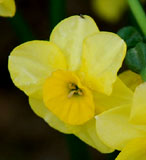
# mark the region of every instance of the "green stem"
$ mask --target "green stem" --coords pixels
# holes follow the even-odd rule
[[[146,34],[146,15],[139,1],[137,0],[128,0],[128,3],[133,14],[136,20],[142,31],[145,36]]]
[[[49,3],[49,11],[51,23],[51,29],[53,29],[55,25],[56,25],[62,20],[65,18],[66,10],[66,0],[50,0]]]
[[[36,39],[31,30],[29,26],[19,11],[17,9],[17,11],[14,17],[10,19],[10,22],[12,26],[15,31],[15,32],[20,40],[22,41],[20,42],[25,42],[27,41]]]

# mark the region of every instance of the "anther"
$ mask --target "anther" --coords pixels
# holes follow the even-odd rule
[[[78,95],[82,96],[83,95],[83,91],[80,89],[77,90]]]
[[[68,95],[68,98],[71,98],[74,94],[76,91],[75,90],[71,91]]]
[[[77,87],[74,83],[69,83],[69,88],[70,90],[74,90],[78,88]]]
[[[68,98],[70,98],[74,95],[77,95],[82,96],[83,94],[83,92],[80,88],[79,89],[77,85],[73,83],[69,83],[69,89],[70,91],[68,95]]]

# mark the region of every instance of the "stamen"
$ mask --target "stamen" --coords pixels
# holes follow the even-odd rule
[[[73,83],[69,83],[69,88],[70,90],[74,90],[78,87]]]
[[[82,96],[83,94],[83,92],[80,88],[79,89],[77,85],[73,83],[69,83],[69,89],[70,91],[68,95],[68,98],[70,98],[74,95],[77,95]]]
[[[78,89],[78,95],[82,96],[83,95],[83,91],[80,89]]]
[[[76,92],[76,90],[71,91],[68,95],[68,98],[71,98]]]

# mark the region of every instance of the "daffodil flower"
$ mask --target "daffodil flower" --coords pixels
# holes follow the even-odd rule
[[[124,14],[128,9],[128,3],[127,1],[129,0],[91,0],[91,4],[94,12],[102,19],[108,22],[112,23],[116,23],[122,18]],[[146,0],[141,0],[141,2],[145,3]]]
[[[13,0],[0,0],[0,16],[6,17],[10,17],[14,16],[16,10],[15,1]]]
[[[65,133],[72,133],[76,135],[81,139],[93,147],[104,153],[112,152],[114,148],[107,147],[97,136],[96,131],[95,116],[100,113],[113,107],[131,103],[131,97],[132,93],[117,76],[117,72],[121,66],[126,53],[126,46],[124,41],[116,34],[108,32],[100,32],[94,21],[91,17],[82,15],[80,16],[72,16],[60,22],[53,30],[50,37],[50,41],[33,41],[27,42],[17,47],[11,52],[8,65],[11,77],[15,85],[23,91],[29,96],[29,102],[34,112],[45,120],[49,125],[58,130]]]
[[[128,6],[127,0],[91,0],[92,6],[93,9],[96,14],[104,20],[108,22],[115,23],[119,21],[122,17],[126,10],[127,10]]]
[[[130,88],[132,87],[134,93],[133,94],[133,99],[131,105],[126,105],[122,107],[118,107],[105,112],[100,115],[96,117],[96,122],[97,132],[102,141],[107,145],[118,150],[122,150],[122,151],[115,160],[145,160],[146,158],[146,105],[146,82],[142,82],[140,78],[140,76],[128,71],[127,74],[123,73],[122,78],[126,78],[128,74],[129,75],[128,79],[129,79],[127,84]]]

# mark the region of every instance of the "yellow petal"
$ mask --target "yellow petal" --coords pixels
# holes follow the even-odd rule
[[[36,99],[29,97],[29,103],[32,109],[35,113],[46,121],[49,125],[55,129],[61,131],[59,132],[67,133],[71,133],[68,129],[67,124],[66,124],[60,120],[51,112],[47,109],[42,100]]]
[[[120,107],[117,107],[104,112],[98,116],[96,118],[96,123],[97,133],[98,135],[105,144],[110,147],[119,150],[123,149],[126,144],[131,140],[135,138],[142,137],[144,137],[146,134],[146,126],[144,125],[134,125],[129,122],[130,107],[128,106],[124,106]]]
[[[68,126],[71,128],[69,128],[72,132],[74,134],[79,138],[89,145],[101,152],[104,153],[110,153],[114,151],[114,149],[107,147],[99,138],[96,132],[96,121],[94,117],[93,119],[92,119],[86,123],[82,125],[78,126]]]
[[[50,41],[51,41],[58,45],[62,50],[67,59],[68,63],[68,66],[69,70],[77,70],[80,64],[80,60],[82,48],[82,43],[84,39],[88,36],[93,34],[97,32],[99,32],[98,28],[95,23],[93,19],[88,16],[84,15],[80,15],[82,16],[74,16],[67,18],[59,23],[54,29],[52,32],[50,39]]]
[[[128,6],[127,1],[128,0],[92,0],[91,3],[92,1],[92,6],[95,13],[104,20],[108,22],[114,23],[118,21],[122,16],[123,14],[126,10]]]
[[[85,87],[82,85],[78,77],[72,72],[59,70],[59,71],[54,72],[46,81],[43,88],[43,94],[44,102],[47,108],[52,112],[64,122],[71,125],[79,125],[84,123],[90,119],[93,118],[95,112],[95,108],[92,95],[90,91]],[[71,84],[75,84],[78,89],[79,87],[79,94],[75,92],[70,87]]]
[[[143,83],[136,88],[133,99],[133,103],[131,111],[130,119],[131,121],[132,122],[136,124],[146,124],[146,82],[144,83]]]
[[[113,90],[110,96],[108,96],[104,94],[96,92],[94,92],[94,97],[96,112],[98,114],[111,108],[125,105],[127,104],[127,105],[132,103],[133,97],[133,93],[118,77],[116,81],[113,85]]]
[[[126,45],[124,41],[117,35],[113,33],[107,32],[100,32],[96,34],[93,34],[95,35],[89,37],[84,41],[83,48],[83,52],[81,68],[79,73],[83,80],[85,79],[85,82],[88,87],[92,89],[109,95],[112,91],[112,85],[116,80],[118,71],[121,66],[126,53]]]
[[[109,153],[113,151],[114,150],[110,148],[103,144],[98,137],[96,133],[96,131],[95,118],[93,121],[93,119],[84,125],[78,126],[74,126],[68,125],[63,122],[57,118],[54,114],[47,109],[42,100],[40,100],[29,97],[29,102],[32,109],[36,114],[42,118],[53,128],[61,132],[69,134],[74,134],[78,137],[85,142],[103,153]]]
[[[146,137],[142,138],[139,138],[135,139],[128,143],[122,151],[118,156],[116,159],[117,160],[146,160]]]
[[[14,15],[16,11],[15,1],[13,0],[1,0],[0,3],[0,16],[9,17],[15,16]]]
[[[41,98],[42,94],[42,87],[44,82],[49,75],[54,71],[58,69],[66,69],[66,62],[64,57],[60,50],[56,46],[56,45],[51,42],[43,41],[31,41],[23,44],[15,48],[11,53],[9,59],[8,66],[10,73],[12,79],[15,85],[22,90],[29,96],[35,97],[37,98]]]
[[[133,91],[134,91],[137,86],[143,82],[140,75],[135,73],[136,72],[133,72],[129,70],[125,71],[120,74],[119,73],[119,77],[127,86],[128,87]]]

